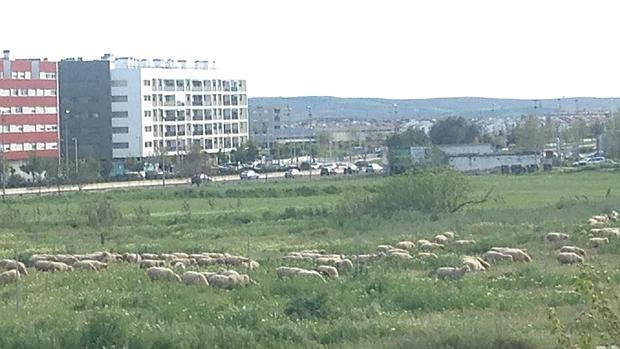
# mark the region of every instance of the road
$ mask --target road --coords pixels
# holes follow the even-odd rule
[[[96,183],[92,183],[80,185],[66,185],[51,187],[41,187],[9,188],[6,189],[6,196],[14,196],[37,195],[75,192],[84,191],[97,191],[155,187],[162,187],[162,179],[155,180],[145,180],[123,181]],[[166,187],[189,185],[192,181],[188,178],[177,178],[173,179],[166,179]],[[276,173],[259,174],[259,179],[251,181],[264,181],[284,178],[284,172],[274,172]],[[226,176],[217,176],[211,177],[212,181],[217,182],[240,182],[239,175],[228,175]],[[312,170],[312,178],[320,178],[320,170]],[[310,178],[310,171],[302,171],[302,178]]]

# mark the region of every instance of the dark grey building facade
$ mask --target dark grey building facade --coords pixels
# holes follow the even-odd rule
[[[64,165],[66,161],[73,162],[75,158],[75,149],[77,144],[78,159],[93,159],[110,163],[112,159],[111,85],[109,60],[87,61],[69,59],[59,61],[59,100],[60,104],[59,111],[60,120],[61,156]]]

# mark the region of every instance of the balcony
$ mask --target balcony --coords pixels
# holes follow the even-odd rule
[[[173,131],[166,131],[165,133],[165,137],[175,137],[176,135],[177,134]]]

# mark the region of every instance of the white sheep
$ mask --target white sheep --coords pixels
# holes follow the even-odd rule
[[[464,266],[466,266],[465,265],[469,267],[469,271],[484,271],[490,267],[490,266],[487,262],[482,259],[478,257],[470,256],[463,256],[462,258],[462,262]]]
[[[439,279],[448,280],[454,280],[462,278],[465,273],[469,271],[470,271],[469,266],[465,265],[463,265],[463,266],[459,268],[453,267],[441,267],[437,269],[436,274]]]
[[[303,269],[300,269],[302,268],[281,266],[276,269],[276,274],[278,278],[288,277],[292,277],[300,271]]]
[[[607,227],[603,228],[596,228],[590,229],[590,234],[595,237],[620,237],[620,228],[616,228]]]
[[[68,265],[72,265],[78,261],[79,260],[75,257],[71,255],[66,255],[58,254],[60,255],[55,255],[53,258],[54,261],[64,263]]]
[[[425,258],[437,259],[438,257],[435,253],[427,252],[418,252],[417,255],[418,258],[426,259]]]
[[[397,248],[405,250],[411,250],[415,248],[416,246],[414,242],[410,241],[400,241],[394,246]]]
[[[208,282],[210,286],[217,288],[227,289],[231,289],[235,287],[236,284],[235,279],[229,276],[218,274],[213,274],[208,278]]]
[[[476,241],[474,240],[468,239],[470,240],[455,240],[453,243],[453,245],[459,247],[468,246],[476,244]]]
[[[557,257],[559,263],[562,264],[566,264],[583,263],[584,259],[583,257],[575,253],[571,252],[560,252]]]
[[[586,255],[586,251],[584,249],[574,246],[562,246],[559,251],[562,252],[570,252],[575,253],[579,255],[584,256]]]
[[[388,257],[393,257],[404,260],[410,259],[414,258],[407,252],[394,251],[390,253],[388,253]]]
[[[450,239],[442,234],[439,234],[434,237],[433,241],[438,244],[446,244],[449,240]]]
[[[136,253],[127,253],[123,254],[123,260],[130,263],[140,263],[142,259],[140,255]]]
[[[209,284],[207,278],[202,273],[190,271],[186,271],[181,277],[181,280],[187,285],[200,285],[209,286]]]
[[[407,253],[408,255],[409,251],[408,250],[397,248],[392,248],[385,253],[388,255],[389,255],[393,253]]]
[[[28,276],[28,272],[25,265],[22,263],[18,261],[9,259],[2,259],[4,260],[0,260],[0,270],[18,270],[20,274]]]
[[[152,267],[147,270],[147,274],[152,281],[160,280],[169,281],[176,281],[181,282],[181,278],[175,273],[171,269],[160,267]]]
[[[20,274],[18,270],[14,269],[0,273],[0,286],[8,284],[17,282],[20,278]]]
[[[428,243],[423,243],[418,245],[419,250],[426,252],[434,251],[435,250],[444,248],[444,245],[442,244],[430,242],[426,242]]]
[[[594,237],[589,239],[590,246],[593,248],[598,248],[603,246],[604,245],[609,243],[609,239],[607,238]]]
[[[91,260],[80,260],[82,261],[75,262],[73,265],[74,268],[79,269],[92,270],[97,271],[102,269],[107,268],[107,264],[102,262]]]
[[[393,246],[389,245],[378,245],[376,249],[377,252],[381,252],[385,253],[389,250],[393,248]]]
[[[56,262],[44,260],[40,260],[34,263],[34,268],[39,271],[45,272],[66,271],[72,271],[73,267],[60,262]]]
[[[317,271],[329,277],[330,278],[338,278],[339,276],[338,271],[335,267],[331,266],[321,265],[317,267],[316,270]]]
[[[311,278],[317,278],[321,280],[322,282],[326,282],[326,281],[320,273],[314,270],[307,270],[303,269],[294,275],[296,276],[294,277]]]
[[[500,253],[511,255],[513,257],[513,261],[518,262],[531,262],[532,258],[527,254],[527,250],[523,249],[514,248],[498,247],[494,247],[490,249],[492,250],[491,251],[501,252]]]
[[[546,234],[545,239],[550,242],[554,242],[564,240],[568,240],[570,237],[571,236],[565,233],[555,232],[551,232]]]
[[[495,251],[488,251],[482,255],[483,259],[484,259],[488,262],[494,262],[492,263],[504,261],[511,262],[513,262],[514,261],[512,255],[499,252]]]
[[[454,239],[456,235],[456,233],[451,231],[448,231],[441,234],[442,235],[451,240],[455,240]]]
[[[344,259],[342,259],[336,262],[335,267],[340,271],[348,270],[353,269],[353,264],[351,260],[346,258]]]
[[[165,266],[165,260],[156,260],[146,259],[142,259],[142,260],[140,263],[140,268],[145,269],[147,269],[153,267],[160,267]]]

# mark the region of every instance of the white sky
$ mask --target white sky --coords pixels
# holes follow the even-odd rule
[[[11,49],[13,58],[46,57],[53,59],[72,57],[97,58],[106,52],[139,58],[216,59],[217,67],[242,72],[247,78],[251,96],[329,95],[347,97],[418,98],[468,96],[526,98],[554,98],[564,96],[587,96],[602,97],[619,96],[620,83],[620,1],[488,0],[369,1],[365,0],[115,0],[96,1],[76,0],[20,0],[3,2],[0,6],[0,48]]]

